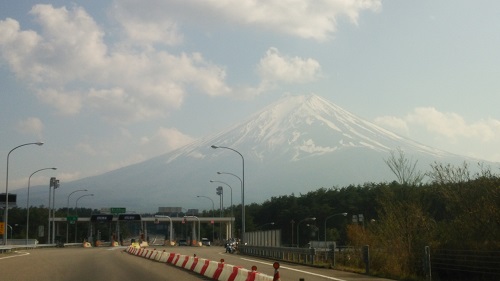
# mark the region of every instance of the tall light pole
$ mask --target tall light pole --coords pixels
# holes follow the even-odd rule
[[[77,192],[88,191],[87,189],[80,189],[72,192],[67,196],[67,218],[69,215],[69,200],[71,195]],[[66,243],[69,243],[69,225],[67,221],[66,224]]]
[[[302,222],[311,220],[314,221],[317,219],[314,217],[309,217],[311,218],[306,218],[302,220],[297,223],[297,249],[299,246],[299,224]]]
[[[230,175],[237,178],[240,182],[241,193],[243,194],[243,183],[242,179],[238,176],[232,173],[226,172],[222,172],[218,171],[217,174],[222,175],[220,174],[225,174]],[[234,231],[233,233],[232,232],[234,238]],[[231,228],[234,229],[234,227]],[[244,212],[244,209],[243,210]]]
[[[220,217],[223,217],[223,188],[222,186],[218,186],[216,189],[216,194],[219,195],[220,199],[220,203],[219,206],[220,210],[219,214],[220,212]]]
[[[8,185],[9,165],[9,159],[11,152],[23,146],[31,145],[35,144],[39,146],[43,145],[43,142],[34,142],[32,143],[27,143],[17,146],[9,151],[9,152],[7,156],[6,175],[6,181],[5,202],[4,223],[4,227],[3,244],[7,246],[7,234],[8,228],[7,230],[8,220]]]
[[[54,243],[55,237],[55,219],[54,221],[55,215],[55,190],[60,186],[59,183],[61,181],[57,180],[54,176],[50,179],[49,190],[49,205],[48,230],[48,239],[49,243]],[[51,216],[52,218],[52,235],[51,232]],[[51,204],[51,195],[52,197],[52,207]],[[51,191],[51,187],[52,189],[52,194]]]
[[[224,184],[230,188],[230,193],[231,199],[230,197],[231,211],[231,217],[232,219],[234,217],[233,210],[233,204],[232,197],[233,199],[232,192],[232,187],[228,184],[224,182],[220,181],[210,180],[211,183],[220,183]],[[233,222],[231,218],[231,237],[232,238],[234,238],[233,227]]]
[[[244,246],[245,244],[245,209],[244,196],[245,192],[244,191],[245,175],[245,171],[244,158],[242,154],[236,150],[232,148],[228,147],[212,145],[211,148],[215,149],[219,148],[232,150],[240,155],[242,160],[242,178],[241,182],[242,198],[242,226],[241,241]]]
[[[222,214],[223,200],[223,190],[222,186],[218,186],[216,190],[216,194],[219,195],[219,207],[220,211],[219,213],[221,218],[222,218]],[[221,239],[222,235],[222,224],[220,221],[219,226],[219,239]]]
[[[325,218],[324,223],[324,234],[325,248],[326,246],[326,240],[327,242],[326,234],[327,230],[326,232],[326,224],[328,219],[332,217],[340,215],[345,216],[347,216],[348,213],[344,212],[345,213],[339,213],[331,215]]]
[[[94,194],[86,194],[81,196],[76,199],[75,208],[75,215],[77,216],[78,201],[82,198],[88,196],[94,196]],[[75,244],[77,241],[77,221],[75,221]]]
[[[196,197],[201,198],[205,198],[209,199],[212,203],[212,215],[215,219],[215,213],[214,206],[215,206],[214,202],[210,197],[206,196],[201,196],[199,195]],[[212,223],[212,243],[214,243],[214,224],[216,223]]]
[[[57,170],[57,168],[53,167],[51,168],[46,168],[40,169],[34,172],[29,176],[27,194],[27,213],[26,232],[26,245],[28,245],[29,235],[29,222],[30,208],[29,204],[30,186],[30,181],[32,176],[36,173],[41,171],[46,170],[52,169],[53,170]]]

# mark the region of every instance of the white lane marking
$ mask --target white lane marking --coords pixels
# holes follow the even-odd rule
[[[310,272],[306,271],[283,266],[280,266],[280,270],[281,268],[294,271],[311,275],[321,277],[332,280],[341,281],[347,281],[347,280],[323,275]],[[247,261],[249,261],[259,263],[272,266],[274,264],[259,261],[255,260],[248,259],[244,258],[240,258]]]
[[[0,257],[0,261],[2,259],[12,258],[19,257],[27,255],[30,255],[30,253],[26,252],[20,252],[16,251],[13,253],[18,253],[17,255],[4,257]]]

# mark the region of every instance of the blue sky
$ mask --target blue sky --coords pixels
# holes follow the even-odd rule
[[[5,171],[7,153],[18,145],[35,141],[44,141],[44,146],[27,146],[14,151],[10,158],[9,175],[10,191],[26,186],[31,173],[41,168],[58,167],[56,172],[39,172],[31,180],[33,184],[46,184],[49,176],[57,176],[62,183],[97,174],[142,161],[177,148],[193,140],[224,129],[285,95],[318,94],[359,116],[416,141],[455,153],[500,163],[500,17],[500,1],[425,0],[415,1],[345,0],[251,0],[77,1],[7,1],[0,1],[0,158],[0,171]],[[5,182],[5,172],[0,172],[0,182]]]

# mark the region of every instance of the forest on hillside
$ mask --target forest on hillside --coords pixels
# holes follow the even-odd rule
[[[477,172],[472,172],[470,167],[465,163],[461,166],[456,166],[433,163],[431,172],[423,173],[415,170],[416,164],[399,152],[386,161],[396,175],[397,181],[389,183],[369,183],[359,186],[349,186],[341,188],[323,188],[303,194],[274,197],[261,204],[253,204],[247,207],[247,231],[257,230],[259,226],[274,222],[273,228],[283,229],[283,242],[291,246],[298,242],[293,236],[300,235],[299,247],[305,246],[311,240],[321,240],[337,241],[337,245],[351,246],[360,249],[365,245],[369,245],[371,250],[372,269],[380,274],[399,279],[417,280],[424,275],[422,262],[426,245],[437,256],[446,256],[448,268],[437,268],[433,280],[493,280],[500,277],[500,177],[489,168],[479,162]],[[431,179],[426,183],[422,183],[425,176]],[[356,266],[363,267],[360,257]],[[460,270],[450,270],[450,263],[455,267]],[[292,224],[302,222],[299,229]]]

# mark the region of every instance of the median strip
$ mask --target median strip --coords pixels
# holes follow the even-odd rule
[[[154,249],[153,250],[131,246],[124,250],[129,254],[168,264],[191,271],[214,280],[233,281],[270,281],[277,280],[272,276],[266,275],[257,271],[255,266],[250,270],[237,266],[224,263],[223,258],[218,262],[205,259],[194,256],[190,256],[166,252],[165,250],[161,251]]]

